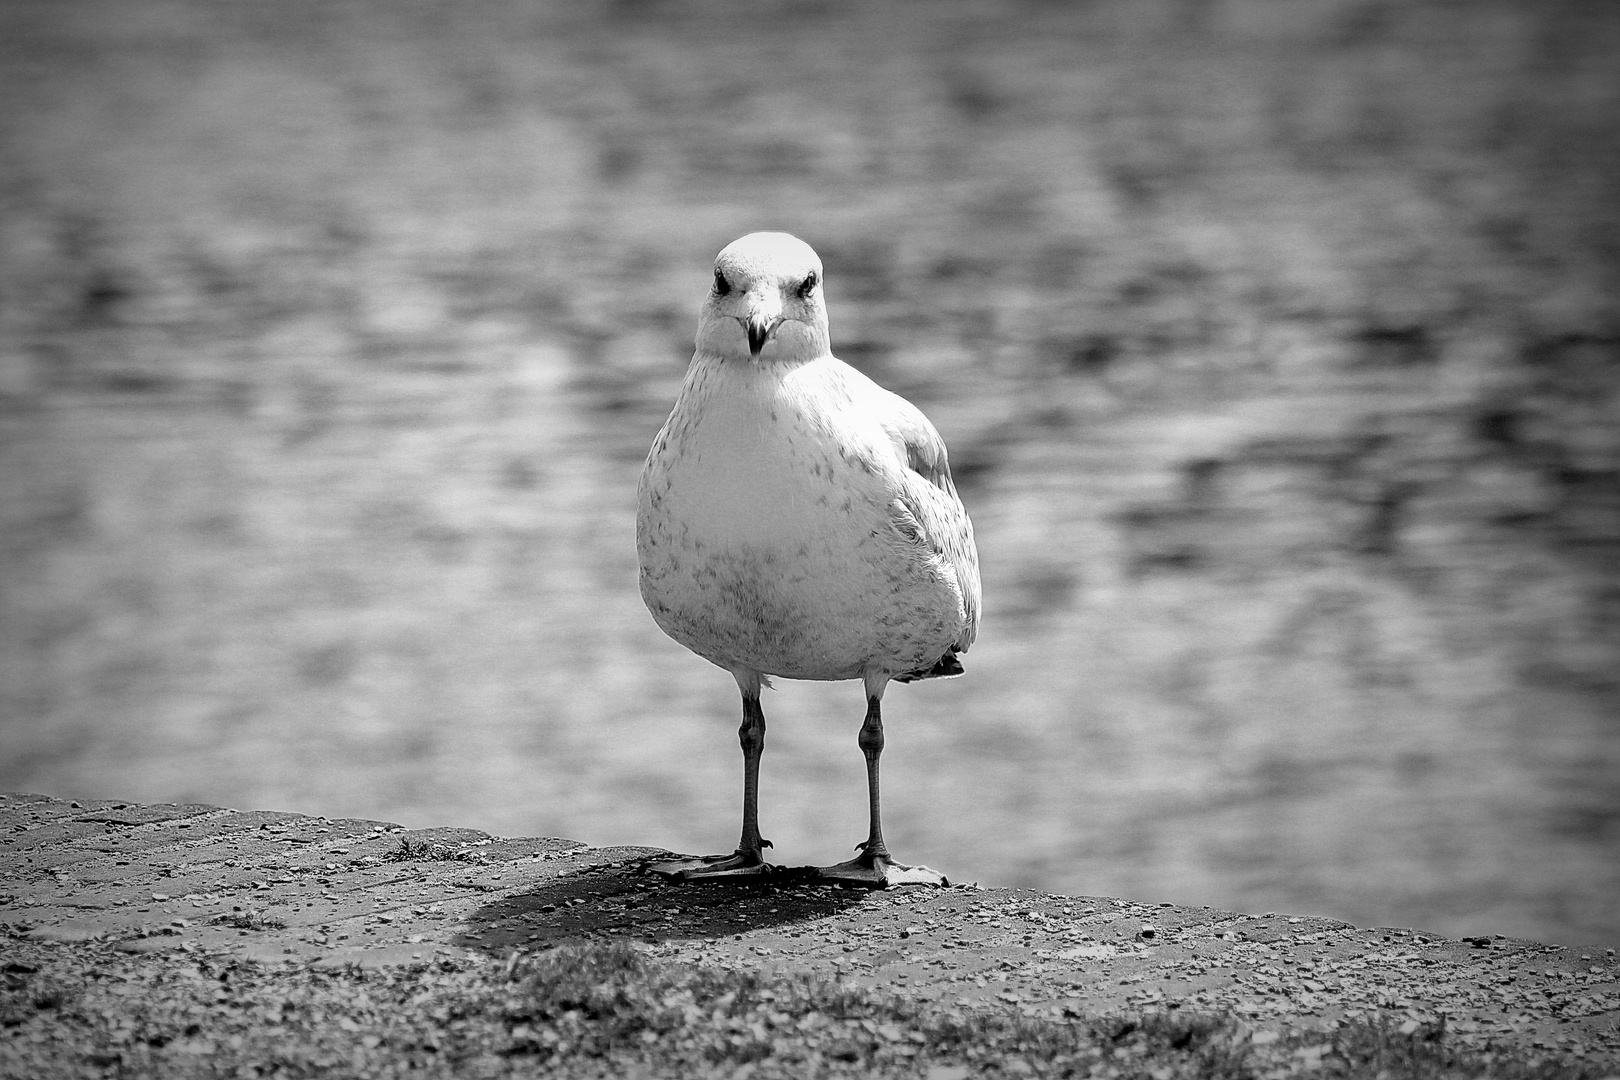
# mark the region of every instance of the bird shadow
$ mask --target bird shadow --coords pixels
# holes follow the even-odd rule
[[[631,940],[649,943],[717,937],[823,918],[859,905],[870,897],[871,890],[845,887],[816,879],[814,868],[775,868],[769,876],[688,882],[672,881],[649,870],[654,858],[642,858],[587,867],[520,893],[505,895],[473,911],[453,942],[463,947],[495,954],[544,949],[563,942]]]

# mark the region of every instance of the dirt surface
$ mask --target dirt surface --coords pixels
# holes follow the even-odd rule
[[[333,972],[530,955],[565,942],[630,942],[656,960],[782,975],[837,975],[843,983],[949,1007],[1006,1006],[1029,1018],[1096,1016],[1116,1010],[1205,1010],[1240,1017],[1260,1043],[1373,1018],[1410,1030],[1438,1024],[1465,1046],[1530,1048],[1587,1065],[1620,1064],[1620,970],[1613,948],[1584,952],[1496,936],[1453,941],[1410,929],[1367,929],[1316,918],[1258,915],[960,885],[869,893],[821,885],[790,869],[750,885],[669,885],[645,870],[652,848],[595,848],[560,839],[503,839],[467,829],[405,830],[389,823],[186,805],[62,801],[37,794],[0,795],[0,907],[8,980],[33,979],[91,948],[181,967],[235,960]]]

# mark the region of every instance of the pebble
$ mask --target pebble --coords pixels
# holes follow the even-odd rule
[[[97,931],[88,928],[67,926],[48,926],[35,928],[24,935],[28,940],[53,943],[81,943],[95,940],[99,935]]]
[[[183,944],[182,939],[175,936],[159,935],[149,937],[128,939],[117,943],[113,946],[116,951],[133,954],[149,954],[181,948]]]

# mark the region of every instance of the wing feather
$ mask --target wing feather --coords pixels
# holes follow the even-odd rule
[[[907,467],[902,477],[899,499],[904,512],[898,524],[903,533],[914,527],[920,535],[919,540],[941,554],[954,573],[962,595],[965,616],[964,629],[954,646],[957,651],[966,651],[976,638],[981,602],[980,576],[972,525],[953,483],[944,441],[924,414],[906,399],[874,385],[886,398],[880,422]]]

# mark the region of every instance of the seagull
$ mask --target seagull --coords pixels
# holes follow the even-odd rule
[[[885,742],[880,705],[887,683],[962,674],[959,658],[975,640],[979,620],[980,578],[971,522],[954,488],[943,439],[919,409],[832,355],[821,260],[807,243],[784,232],[755,232],[721,250],[699,321],[694,356],[670,415],[653,442],[638,487],[637,539],[640,594],[658,626],[676,642],[732,674],[742,695],[743,831],[735,853],[660,863],[653,870],[686,881],[770,873],[758,822],[758,769],[766,730],[760,695],[772,678],[863,681],[867,710],[857,739],[866,761],[871,828],[855,859],[815,870],[823,880],[870,887],[946,883],[941,873],[893,860],[881,832],[878,762]]]

